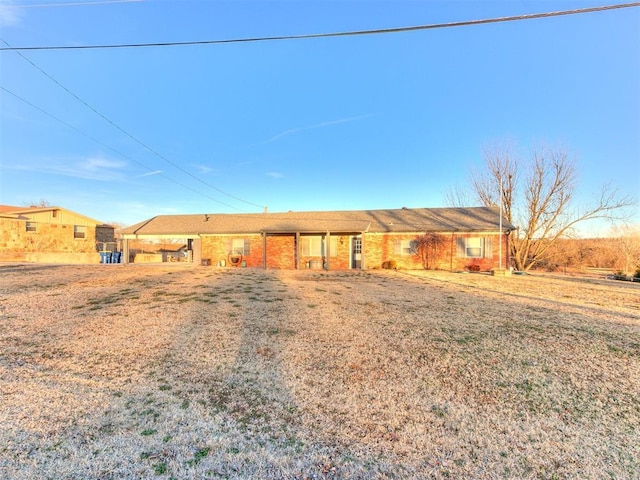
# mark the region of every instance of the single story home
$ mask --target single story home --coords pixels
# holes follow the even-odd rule
[[[470,207],[466,208],[408,208],[380,210],[326,211],[243,214],[214,214],[160,215],[123,229],[120,234],[125,261],[135,261],[135,257],[129,254],[129,242],[136,240],[176,241],[183,238],[187,246],[187,260],[199,265],[257,267],[267,269],[302,269],[306,268],[347,269],[395,268],[412,269],[428,268],[452,270],[492,270],[509,265],[507,240],[514,227],[505,220],[501,222],[498,208]]]
[[[102,245],[114,242],[114,227],[91,218],[61,207],[49,206],[20,207],[0,204],[0,262],[76,263],[100,263],[99,251]]]

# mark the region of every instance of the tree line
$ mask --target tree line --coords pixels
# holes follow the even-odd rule
[[[549,250],[547,257],[538,263],[538,268],[550,271],[577,271],[589,269],[601,270],[609,273],[627,276],[640,276],[640,228],[634,228],[626,227],[623,234],[604,238],[566,238],[558,240]]]

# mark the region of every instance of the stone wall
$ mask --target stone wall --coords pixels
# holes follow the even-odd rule
[[[94,227],[96,230],[95,237],[97,242],[104,243],[111,243],[115,242],[114,229],[113,227],[104,225]]]
[[[166,257],[162,256],[164,255],[160,253],[151,254],[153,253],[136,253],[133,258],[133,263],[162,263],[166,261]]]
[[[96,226],[85,226],[84,238],[74,238],[74,225],[36,223],[34,231],[27,232],[27,226],[26,221],[17,219],[0,218],[0,261],[40,261],[50,263],[84,263],[84,261],[70,261],[74,259],[81,259],[97,257],[99,264],[99,256],[96,252]],[[89,263],[94,263],[92,259]]]
[[[64,264],[100,264],[100,256],[98,252],[86,253],[57,253],[35,252],[24,253],[24,261],[30,263],[41,263]]]

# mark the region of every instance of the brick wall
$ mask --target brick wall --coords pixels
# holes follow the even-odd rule
[[[430,267],[434,269],[449,270],[454,271],[476,269],[480,271],[488,271],[499,266],[499,236],[495,234],[485,233],[453,234],[443,232],[442,237],[444,242],[438,251],[436,256],[430,259]],[[395,240],[405,240],[409,241],[417,239],[423,233],[395,234],[380,234],[370,233],[365,236],[364,244],[366,268],[381,268],[383,262],[392,260],[396,262],[397,268],[404,269],[423,269],[421,257],[415,255],[397,254],[395,248]],[[469,258],[459,253],[457,243],[459,238],[478,238],[487,239],[487,248],[484,252],[484,256],[479,258]],[[502,238],[503,246],[503,266],[508,267],[507,238],[504,234]]]
[[[416,256],[408,255],[398,255],[395,251],[394,245],[396,240],[412,240],[416,238],[417,234],[393,234],[395,235],[372,233],[367,233],[364,238],[363,249],[365,252],[365,260],[366,268],[370,269],[381,268],[383,262],[395,260],[398,268],[407,269],[413,269],[422,268],[420,260]]]
[[[295,235],[274,236],[267,236],[267,268],[272,269],[295,269]]]
[[[220,265],[221,260],[225,262],[228,267],[230,264],[229,258],[230,248],[230,243],[232,239],[241,239],[248,240],[249,244],[249,254],[242,257],[242,260],[246,262],[247,267],[263,267],[263,244],[261,235],[255,234],[256,235],[220,236],[203,236],[202,241],[201,260],[209,260],[212,266]]]
[[[467,234],[456,234],[452,246],[453,251],[452,264],[452,271],[470,270],[487,271],[499,267],[500,236],[498,234],[484,233],[471,233]],[[460,255],[456,243],[459,239],[478,238],[482,238],[485,242],[484,256],[479,258],[468,258]],[[503,235],[501,239],[502,243],[503,268],[509,268],[509,260],[507,240],[507,236]]]
[[[230,246],[231,239],[241,239],[249,241],[250,253],[241,257],[248,267],[264,267],[264,238],[260,235],[250,235],[246,236],[202,236],[202,260],[209,260],[212,266],[220,265],[223,259],[228,267]],[[271,235],[266,236],[267,254],[267,269],[295,269],[296,261],[295,235],[291,234]],[[344,236],[343,243],[338,240],[336,255],[330,257],[330,265],[332,269],[349,269],[350,247],[349,238]],[[323,257],[305,256],[300,256],[300,269],[306,268],[306,263],[315,260],[321,261]]]
[[[350,238],[349,236],[341,236],[336,234],[330,237],[335,240],[334,248],[330,249],[329,268],[333,270],[350,269],[350,257],[351,253]],[[302,248],[300,251],[300,268],[304,269],[313,262],[316,261],[322,262],[323,258],[322,256],[302,256]]]
[[[435,256],[430,259],[430,268],[453,271],[475,269],[486,271],[499,267],[499,247],[497,235],[485,233],[471,234],[459,234],[443,233],[442,237],[444,241]],[[380,234],[370,233],[365,235],[363,243],[365,266],[369,269],[381,268],[384,261],[395,260],[398,269],[423,269],[422,260],[416,255],[396,253],[396,242],[401,240],[413,241],[423,233],[389,234]],[[248,267],[263,267],[264,240],[260,234],[245,236],[204,236],[202,242],[202,259],[209,259],[212,265],[220,265],[221,259],[230,267],[228,255],[230,240],[234,238],[249,240],[250,254],[242,257]],[[267,253],[267,269],[295,269],[295,235],[270,235],[266,237]],[[330,270],[350,269],[351,242],[349,236],[340,237],[336,235],[338,239],[335,254],[330,257]],[[487,247],[482,258],[469,258],[461,255],[457,243],[459,238],[492,238],[486,242]],[[308,256],[300,256],[300,269],[306,269],[313,260],[322,262],[322,257]],[[503,265],[508,268],[508,257],[506,236],[503,236]]]

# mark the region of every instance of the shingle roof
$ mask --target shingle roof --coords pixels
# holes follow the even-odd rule
[[[477,207],[466,208],[431,208],[374,210],[295,212],[251,214],[212,214],[160,215],[123,229],[121,235],[177,235],[221,234],[282,233],[299,232],[303,233],[338,232],[419,232],[423,231],[450,232],[498,231],[499,226],[499,212],[497,208]],[[503,220],[503,230],[514,230],[513,226]]]
[[[0,205],[0,212],[5,213],[9,212],[13,212],[23,210],[26,208],[24,207],[20,207],[8,205]]]
[[[0,212],[21,213],[28,213],[44,211],[56,210],[60,210],[62,207],[52,206],[41,207],[31,206],[28,207],[22,206],[0,205]]]
[[[39,207],[37,206],[23,207],[7,205],[0,205],[0,212],[6,218],[13,215],[17,218],[24,219],[29,217],[23,217],[23,215],[51,211],[65,211],[78,217],[82,217],[90,222],[102,227],[111,227],[111,225],[104,224],[100,221],[79,213],[57,206],[47,206]]]

